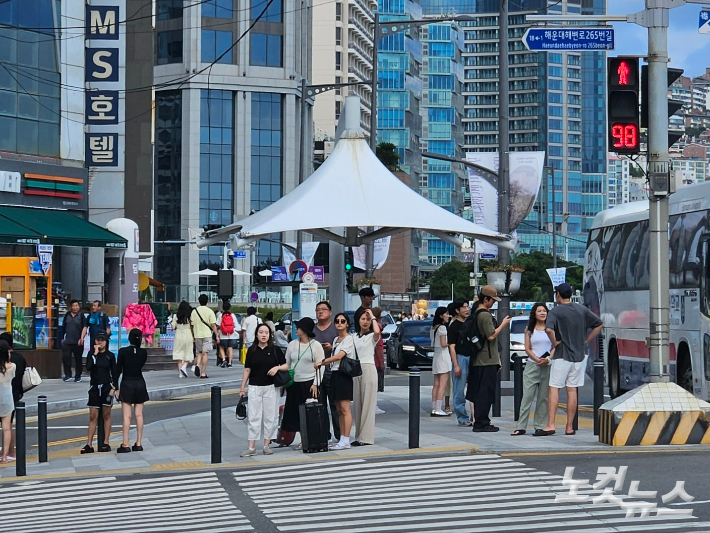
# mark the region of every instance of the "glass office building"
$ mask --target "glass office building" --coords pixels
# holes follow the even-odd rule
[[[188,240],[205,226],[224,226],[266,207],[292,190],[298,184],[298,173],[284,171],[299,166],[299,148],[300,82],[302,77],[310,79],[309,21],[300,15],[300,3],[293,0],[276,0],[267,6],[260,0],[208,0],[184,9],[173,0],[159,0],[157,4],[156,53],[153,70],[156,86],[185,72],[191,72],[178,91],[170,87],[156,91],[155,223],[158,240]],[[165,285],[196,285],[199,279],[189,273],[206,268],[216,270],[222,267],[224,246],[213,246],[200,250],[182,246],[177,262],[175,245],[155,245],[155,264]],[[281,249],[277,243],[259,241],[246,257],[235,262],[235,267],[248,272],[252,265],[280,264]],[[282,241],[282,235],[274,235],[273,240]],[[246,39],[239,39],[252,26]],[[285,234],[287,240],[296,238]]]

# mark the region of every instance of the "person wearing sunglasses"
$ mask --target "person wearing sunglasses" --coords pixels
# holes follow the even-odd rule
[[[353,399],[353,377],[339,371],[340,361],[344,356],[355,360],[353,337],[349,334],[350,322],[348,316],[343,313],[338,313],[333,321],[338,335],[332,342],[331,355],[315,365],[316,369],[332,363],[331,372],[330,393],[337,408],[341,433],[339,441],[331,446],[330,450],[342,450],[350,448],[350,435],[352,424],[352,416],[350,403]]]

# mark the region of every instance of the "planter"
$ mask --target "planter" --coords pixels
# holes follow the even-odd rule
[[[518,292],[520,288],[521,284],[522,276],[522,272],[510,272],[510,280],[508,290],[508,294],[514,294]]]
[[[507,272],[487,272],[486,275],[487,284],[492,286],[500,293],[504,292],[506,287]]]

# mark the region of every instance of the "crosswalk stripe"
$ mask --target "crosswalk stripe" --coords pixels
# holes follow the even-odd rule
[[[250,531],[254,530],[246,516],[234,505],[214,472],[154,477],[111,478],[86,479],[84,485],[73,484],[63,486],[53,482],[27,485],[22,488],[33,490],[19,495],[6,494],[2,496],[2,507],[6,509],[2,522],[3,529],[15,533],[44,533],[50,530],[55,533],[96,533],[99,523],[112,524],[107,528],[113,533],[203,532]],[[193,494],[201,500],[198,504]]]
[[[658,531],[701,531],[703,527],[696,517],[656,516],[626,518],[626,509],[610,503],[595,505],[591,499],[580,504],[555,502],[555,495],[569,493],[569,487],[562,485],[562,477],[528,467],[523,463],[493,455],[481,456],[461,456],[410,461],[405,464],[395,461],[368,461],[339,468],[305,468],[286,477],[274,467],[261,471],[257,479],[245,476],[243,471],[234,471],[233,475],[240,487],[282,533],[382,533],[405,532],[409,533],[454,531],[458,533],[545,532],[606,533],[649,530]],[[586,487],[577,492],[581,495],[595,496],[603,491]],[[288,498],[274,498],[274,494],[288,494]],[[627,495],[615,494],[622,499]]]
[[[16,493],[20,491],[33,491],[37,486],[56,487],[68,487],[90,483],[103,483],[117,480],[115,476],[103,477],[93,478],[90,480],[84,478],[80,478],[61,481],[38,481],[16,482],[5,483],[0,485],[0,496],[4,493]]]

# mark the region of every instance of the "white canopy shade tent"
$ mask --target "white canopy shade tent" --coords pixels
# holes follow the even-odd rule
[[[370,148],[359,125],[359,98],[350,96],[346,100],[346,109],[354,109],[346,112],[346,130],[338,141],[332,154],[311,176],[295,189],[270,206],[231,225],[199,235],[196,242],[200,248],[223,240],[229,235],[232,249],[242,247],[262,236],[289,231],[303,230],[319,238],[334,241],[347,246],[358,246],[386,236],[412,229],[421,229],[449,242],[460,245],[464,237],[479,239],[510,249],[515,247],[511,237],[470,222],[436,205],[413,190],[390,172],[377,158]],[[341,227],[346,229],[346,235],[340,235]],[[361,228],[380,228],[367,232]]]
[[[189,273],[189,275],[206,276],[216,276],[217,272],[211,269],[205,269],[198,271]]]

